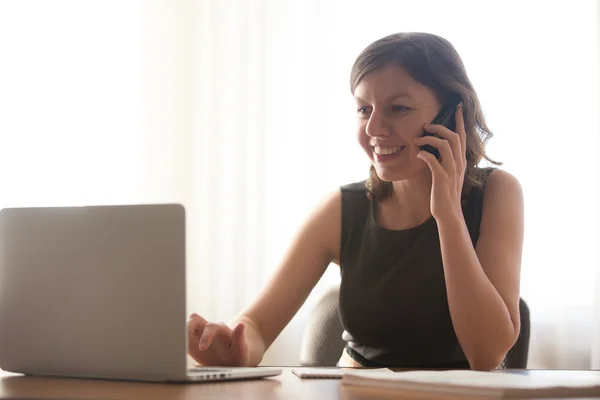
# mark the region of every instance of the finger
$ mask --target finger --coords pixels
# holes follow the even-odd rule
[[[439,176],[444,173],[443,168],[435,156],[428,152],[424,151],[420,151],[417,156],[419,158],[423,160],[429,167],[435,180],[435,176]]]
[[[191,323],[205,325],[207,324],[207,322],[203,317],[196,313],[192,313],[188,318],[188,321]]]
[[[188,324],[188,351],[191,355],[195,350],[197,350],[199,346],[199,341],[201,336],[201,332],[192,325],[194,324]]]
[[[205,319],[196,314],[192,314],[190,317],[187,325],[188,329],[188,353],[195,359],[198,354],[199,348],[199,342],[207,322]]]
[[[245,326],[243,323],[239,323],[234,329],[232,332],[232,335],[233,343],[237,344],[238,343],[245,340],[245,333],[244,335],[245,330]]]
[[[188,334],[192,337],[197,336],[199,337],[202,333],[204,329],[208,322],[204,318],[197,314],[193,314],[189,316],[188,325]]]
[[[460,103],[456,111],[455,116],[457,131],[460,140],[461,146],[461,153],[462,159],[466,160],[466,130],[464,120],[464,114],[463,105],[464,104]]]
[[[459,134],[453,131],[442,125],[438,125],[426,124],[424,127],[425,131],[435,134],[444,139],[448,141],[452,150],[453,157],[455,160],[459,160],[459,155],[463,154],[463,151],[461,141]],[[426,135],[422,137],[427,137]]]
[[[208,323],[205,327],[202,336],[200,340],[199,347],[200,350],[205,350],[209,348],[217,334],[222,334],[225,336],[230,336],[231,332],[230,329],[223,324]]]
[[[439,150],[442,159],[438,162],[447,170],[454,167],[454,156],[452,150],[448,141],[447,140],[432,136],[425,136],[415,139],[415,143],[420,146],[425,145],[430,145],[434,147]]]

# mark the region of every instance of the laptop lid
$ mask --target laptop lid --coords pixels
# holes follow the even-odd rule
[[[29,208],[9,208],[0,210],[0,368],[7,371],[40,375],[145,380],[178,380],[186,376],[186,363],[185,210],[181,205],[173,204]]]

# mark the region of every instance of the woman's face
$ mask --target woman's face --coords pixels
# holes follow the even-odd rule
[[[439,111],[441,106],[433,90],[417,82],[402,67],[391,64],[365,76],[355,89],[354,95],[356,104],[358,135],[359,143],[370,158],[380,179],[387,181],[397,181],[407,179],[428,169],[427,165],[416,156],[420,150],[413,140],[423,134],[424,124],[431,122]]]

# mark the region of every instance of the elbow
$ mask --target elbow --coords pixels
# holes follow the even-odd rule
[[[477,371],[490,371],[495,369],[502,364],[503,360],[504,360],[504,356],[499,356],[495,357],[489,356],[484,357],[480,357],[469,359],[469,364],[471,369]]]
[[[503,362],[507,354],[507,351],[492,351],[489,348],[487,351],[472,355],[467,357],[469,362],[469,365],[472,370],[481,371],[490,371],[498,368]]]
[[[490,371],[498,368],[504,361],[508,353],[515,343],[518,335],[512,336],[504,343],[496,348],[487,348],[480,351],[474,351],[470,353],[472,354],[467,356],[471,370],[482,371]]]

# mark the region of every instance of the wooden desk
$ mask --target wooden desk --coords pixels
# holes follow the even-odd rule
[[[113,400],[146,399],[161,399],[186,400],[231,398],[236,399],[342,399],[346,400],[389,399],[423,399],[423,394],[411,396],[405,394],[384,390],[343,386],[335,379],[300,379],[290,372],[292,368],[283,368],[283,374],[277,377],[248,381],[236,381],[212,383],[166,384],[92,380],[27,377],[18,375],[6,376],[0,379],[0,399],[108,399]],[[600,378],[600,371],[519,370],[508,370],[507,373],[519,373],[555,376],[559,374],[569,374],[575,376],[591,375]],[[438,399],[452,399],[447,396],[437,396]],[[435,398],[428,395],[427,398]]]

